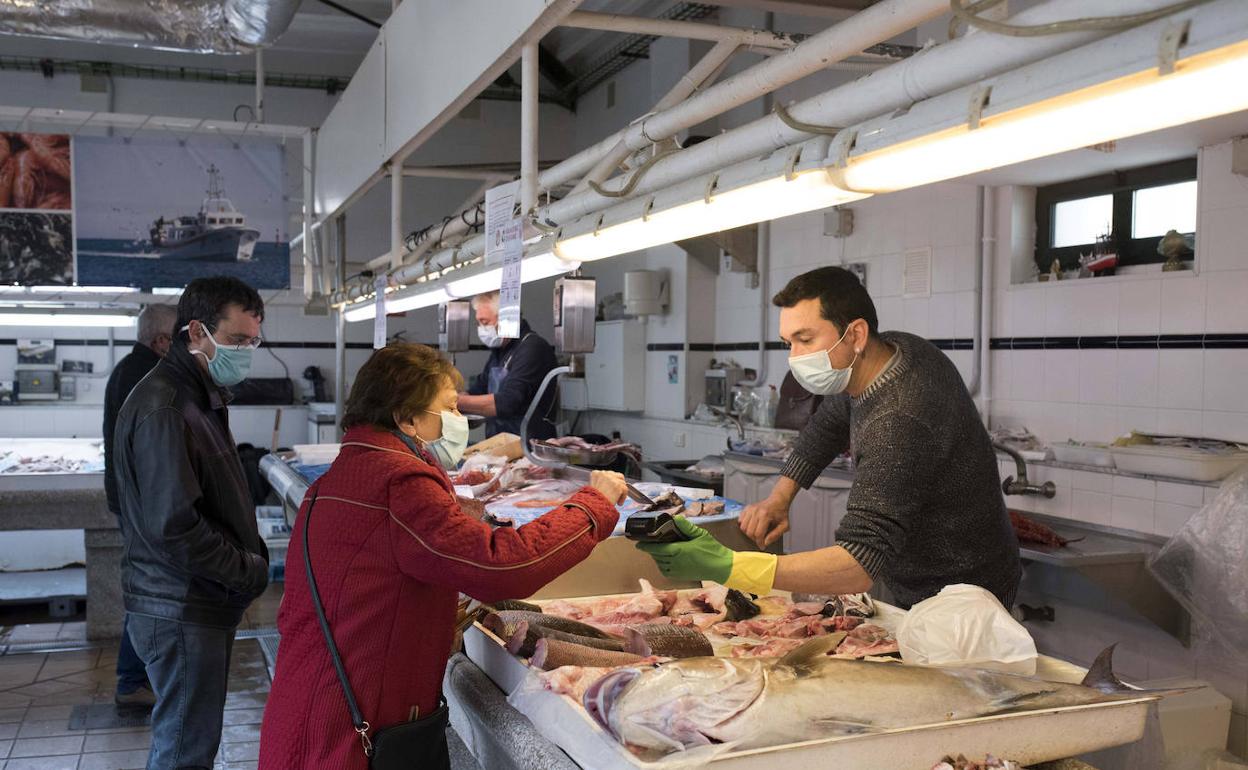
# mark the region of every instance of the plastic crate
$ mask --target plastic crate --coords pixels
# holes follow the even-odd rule
[[[275,539],[266,538],[265,542],[269,552],[269,582],[284,582],[285,567],[289,543],[289,537],[285,538]]]

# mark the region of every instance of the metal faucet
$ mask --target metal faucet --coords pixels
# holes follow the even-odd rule
[[[744,427],[741,416],[718,407],[710,407],[710,410],[715,414],[721,417],[726,418],[733,422],[736,426],[739,440],[744,442],[746,438]]]
[[[1005,495],[1035,495],[1053,498],[1056,494],[1056,486],[1054,482],[1048,481],[1041,485],[1033,485],[1028,481],[1026,462],[1019,452],[1001,443],[992,442],[993,448],[1011,456],[1016,464],[1017,480],[1012,476],[1005,479],[1002,483],[1002,490]]]

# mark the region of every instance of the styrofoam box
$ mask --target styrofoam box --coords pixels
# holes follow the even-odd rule
[[[1248,452],[1237,452],[1229,454],[1214,454],[1181,447],[1147,446],[1112,447],[1111,451],[1118,469],[1127,472],[1169,477],[1202,482],[1216,481],[1222,479],[1248,461]]]
[[[1058,462],[1081,465],[1105,467],[1115,467],[1115,461],[1108,445],[1077,444],[1068,442],[1062,442],[1051,445],[1055,458]]]
[[[341,444],[312,444],[296,445],[292,448],[296,455],[298,462],[304,465],[324,465],[332,463],[340,451]]]

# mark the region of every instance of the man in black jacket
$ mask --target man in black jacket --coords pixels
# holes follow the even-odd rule
[[[137,341],[132,350],[112,370],[105,391],[103,430],[106,493],[109,510],[120,518],[121,512],[116,481],[114,477],[113,436],[118,414],[127,397],[135,387],[168,352],[172,343],[177,311],[172,305],[154,304],[146,307],[139,313],[137,327]],[[117,681],[115,700],[118,705],[152,707],[155,702],[155,696],[148,681],[143,662],[135,652],[124,625],[116,665]]]
[[[267,587],[268,553],[257,529],[253,505],[227,418],[228,387],[246,378],[254,349],[259,345],[263,303],[255,290],[233,277],[196,278],[186,287],[178,306],[177,331],[168,355],[133,390],[117,418],[114,451],[124,539],[123,588],[129,637],[143,661],[156,696],[148,768],[211,768],[220,742],[230,657],[235,631],[247,606]]]

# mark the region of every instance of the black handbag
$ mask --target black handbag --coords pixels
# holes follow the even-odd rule
[[[327,620],[311,565],[308,541],[312,510],[317,500],[314,491],[305,514],[302,544],[307,580],[316,614],[351,715],[353,726],[359,737],[371,770],[449,770],[450,764],[446,730],[448,726],[448,710],[444,700],[440,700],[439,706],[433,713],[415,720],[380,729],[370,736],[371,726],[364,718],[356,700]]]
[[[775,427],[800,431],[813,417],[824,398],[806,391],[790,373],[786,373],[780,389],[780,399],[775,419]]]

